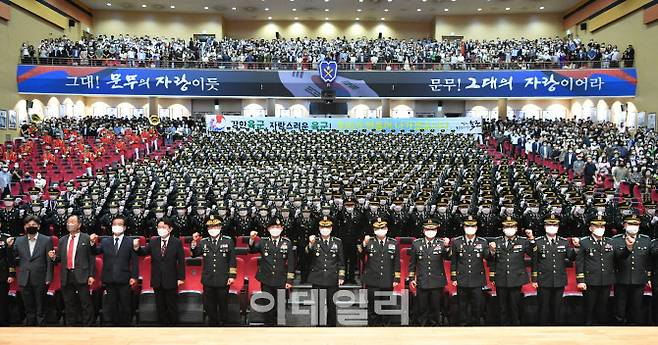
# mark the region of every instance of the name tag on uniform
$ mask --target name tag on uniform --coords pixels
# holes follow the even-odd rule
[[[518,245],[514,245],[513,248],[514,249],[521,249],[523,246],[519,244]]]
[[[475,248],[480,249],[482,248],[482,244],[477,244],[475,247]]]
[[[336,243],[333,243],[331,249],[338,249],[338,247]]]
[[[563,249],[566,247],[563,245],[556,247],[559,249]]]
[[[288,248],[287,244],[282,244],[281,248],[282,250],[286,250]]]
[[[221,243],[220,248],[228,248],[228,244],[222,244]]]
[[[393,244],[389,244],[388,247],[389,250],[391,250],[395,249],[395,245]]]

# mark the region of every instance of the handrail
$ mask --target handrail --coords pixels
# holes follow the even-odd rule
[[[58,57],[38,58],[21,58],[21,64],[30,65],[105,67],[152,68],[191,69],[247,70],[261,71],[282,70],[317,70],[317,62],[235,62],[201,61],[144,60],[132,59],[87,59]],[[439,62],[399,63],[395,62],[387,63],[361,63],[339,62],[337,67],[341,71],[452,71],[475,70],[541,70],[564,69],[604,69],[627,68],[634,66],[634,60],[614,61],[595,61],[535,62],[509,62],[481,63],[465,62],[451,63]]]

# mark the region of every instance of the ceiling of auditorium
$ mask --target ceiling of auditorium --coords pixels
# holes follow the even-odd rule
[[[79,0],[94,9],[102,10],[161,11],[187,13],[217,13],[228,19],[237,20],[307,20],[364,20],[410,21],[430,20],[436,16],[447,15],[464,15],[521,13],[565,12],[581,0],[225,0],[221,1],[217,0]]]

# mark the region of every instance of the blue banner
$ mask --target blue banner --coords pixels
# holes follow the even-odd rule
[[[477,118],[410,118],[406,119],[388,118],[359,119],[349,118],[328,118],[324,119],[281,117],[249,117],[214,115],[206,115],[206,130],[216,132],[240,130],[246,129],[255,130],[298,131],[328,131],[332,130],[347,131],[374,131],[386,133],[399,132],[413,132],[428,131],[440,133],[482,134],[482,121]]]
[[[275,71],[182,69],[44,66],[18,65],[17,70],[18,93],[35,94],[113,95],[130,96],[229,97],[288,97],[311,98],[319,97],[326,84],[320,77],[317,71]],[[603,69],[561,70],[432,71],[412,72],[384,71],[356,72],[339,72],[332,84],[338,98],[398,98],[525,98],[578,97],[632,97],[636,95],[637,77],[635,69]]]

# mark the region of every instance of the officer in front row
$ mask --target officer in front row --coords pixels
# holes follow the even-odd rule
[[[563,322],[561,315],[564,289],[567,284],[567,278],[566,267],[571,265],[576,256],[575,250],[569,247],[569,241],[565,238],[558,236],[560,220],[553,214],[544,220],[544,225],[545,235],[537,238],[532,257],[532,273],[531,278],[533,287],[537,289],[537,294],[539,305],[539,325],[561,325]]]
[[[442,292],[447,283],[444,267],[444,261],[450,258],[449,238],[437,239],[436,237],[439,226],[439,222],[433,219],[428,219],[423,225],[423,231],[424,237],[415,240],[412,245],[409,252],[409,264],[408,269],[411,288],[416,288],[415,310],[416,312],[416,324],[420,326],[435,326],[440,324]]]
[[[502,222],[504,236],[497,237],[494,241],[489,244],[491,260],[490,261],[490,276],[492,281],[496,287],[496,293],[500,308],[500,323],[503,325],[520,325],[520,305],[521,287],[529,281],[525,266],[525,255],[532,255],[535,241],[532,230],[525,231],[527,237],[523,237],[517,236],[518,228],[518,222],[510,217]]]
[[[333,299],[340,286],[343,285],[345,277],[345,268],[343,252],[343,247],[341,239],[331,236],[333,223],[325,216],[319,223],[320,238],[318,238],[314,235],[309,236],[309,242],[305,250],[310,260],[310,270],[308,281],[313,285],[313,289],[317,289],[321,293],[325,293],[324,299],[318,298],[318,305],[323,306],[326,299],[327,309],[327,315],[326,326],[336,327],[337,321],[337,315],[335,303]],[[321,313],[318,321],[321,326],[322,315]],[[318,310],[323,310],[323,308],[318,308]]]
[[[387,237],[387,223],[379,217],[373,224],[374,233],[375,237],[365,236],[362,244],[357,247],[358,252],[364,257],[365,263],[364,275],[362,280],[366,286],[368,297],[368,326],[382,326],[388,323],[384,320],[383,315],[379,315],[375,309],[375,299],[383,299],[384,296],[389,297],[393,289],[400,283],[400,256],[399,247],[395,239]]]
[[[201,239],[201,235],[196,231],[193,235],[193,240],[190,246],[192,257],[196,257],[203,256],[203,269],[201,281],[204,287],[204,308],[208,316],[209,325],[214,326],[223,326],[225,321],[225,316],[228,311],[227,307],[229,286],[233,283],[237,273],[236,266],[236,261],[235,246],[232,238],[228,236],[222,236],[221,232],[223,224],[218,216],[211,213],[205,223],[209,237]]]
[[[615,315],[617,323],[621,325],[640,325],[644,324],[642,299],[644,294],[644,288],[648,283],[651,276],[650,266],[651,258],[651,240],[649,236],[638,233],[640,226],[640,219],[634,215],[625,219],[624,224],[625,233],[616,235],[612,238],[616,248],[624,247],[627,238],[633,238],[635,242],[631,250],[630,255],[623,259],[617,260],[616,272],[615,298],[616,304]]]
[[[578,287],[584,294],[585,302],[586,326],[608,324],[607,306],[611,287],[615,283],[614,261],[627,258],[634,247],[635,238],[628,236],[624,239],[625,246],[616,248],[612,238],[604,237],[606,222],[603,217],[600,215],[590,221],[591,236],[580,239],[573,239],[574,246],[578,248],[576,259],[576,276]]]
[[[14,282],[16,277],[14,249],[12,247],[14,243],[14,238],[9,236],[9,234],[0,233],[0,327],[9,325],[9,316],[8,293],[10,285]]]
[[[481,322],[481,311],[483,300],[482,288],[487,284],[485,274],[484,261],[490,259],[490,252],[487,248],[487,240],[476,236],[478,223],[471,215],[463,221],[465,235],[451,239],[451,276],[453,286],[457,287],[458,302],[459,308],[459,325],[479,325]]]
[[[277,313],[279,302],[285,306],[285,292],[283,301],[278,301],[278,289],[291,289],[294,277],[295,251],[291,242],[287,237],[280,237],[284,229],[280,218],[278,215],[272,218],[268,226],[269,237],[258,238],[258,231],[250,231],[249,248],[251,253],[260,253],[261,257],[259,261],[258,269],[256,277],[261,284],[261,291],[268,293],[274,298],[274,303],[271,310],[266,313],[265,324],[268,326],[273,326],[277,324]]]

